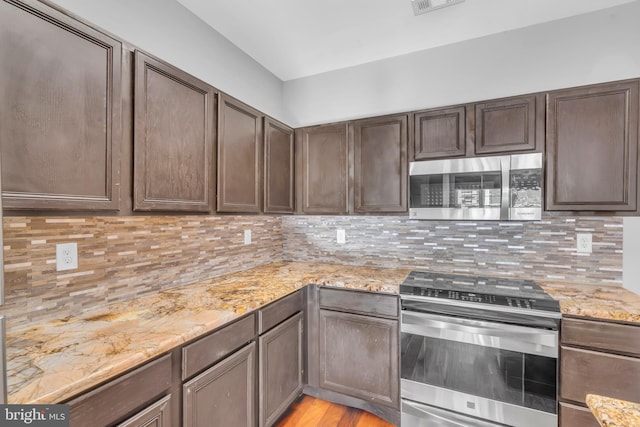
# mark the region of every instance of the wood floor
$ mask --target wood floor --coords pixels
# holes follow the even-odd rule
[[[303,395],[295,402],[291,406],[275,426],[276,427],[394,427],[393,425],[368,412],[332,403],[305,395]]]

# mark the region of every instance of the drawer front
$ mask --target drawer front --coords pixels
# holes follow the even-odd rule
[[[593,351],[562,347],[561,352],[560,385],[560,395],[564,399],[585,403],[586,394],[596,394],[635,402],[640,401],[640,388],[637,383],[640,376],[640,359],[624,356],[614,355]]]
[[[255,316],[252,314],[213,333],[189,345],[182,348],[182,379],[184,380],[199,372],[225,357],[255,338]]]
[[[559,427],[600,427],[600,425],[594,416],[588,408],[578,406],[560,402],[559,407]]]
[[[638,355],[640,356],[640,327],[636,326],[617,324],[604,322],[566,318],[562,318],[561,343],[601,349],[607,351]]]
[[[259,334],[263,333],[290,317],[297,312],[302,310],[304,304],[303,291],[300,290],[277,301],[268,305],[268,306],[258,311],[258,324]]]
[[[149,403],[168,390],[171,386],[171,355],[166,355],[102,386],[95,390],[68,402],[70,409],[70,426],[90,426],[109,425],[131,414],[135,410]]]
[[[319,288],[319,301],[320,307],[335,310],[376,316],[398,318],[398,297],[393,295],[388,295],[349,290],[342,290],[326,288]]]

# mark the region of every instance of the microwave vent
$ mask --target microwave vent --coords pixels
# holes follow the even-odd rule
[[[464,2],[466,0],[411,0],[415,16],[433,11],[435,10],[450,6]]]

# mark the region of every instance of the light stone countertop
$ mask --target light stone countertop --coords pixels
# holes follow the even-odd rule
[[[597,395],[590,394],[586,396],[586,401],[588,406],[602,427],[635,427],[640,426],[640,403],[636,403]]]
[[[129,301],[111,304],[103,309],[18,330],[7,330],[7,375],[9,403],[56,403],[66,400],[175,348],[310,284],[397,294],[400,285],[411,270],[405,269],[386,269],[313,263],[277,262],[249,270],[217,277],[190,285],[175,288]]]
[[[277,262],[241,272],[221,276],[128,301],[111,304],[102,309],[67,318],[47,322],[18,330],[7,330],[7,375],[9,403],[55,403],[64,401],[150,360],[310,284],[393,294],[399,293],[399,286],[410,272],[409,269],[380,268],[303,262]],[[640,323],[640,297],[622,288],[544,282],[542,287],[560,302],[563,314],[608,320]]]

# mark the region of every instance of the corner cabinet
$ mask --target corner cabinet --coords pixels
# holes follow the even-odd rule
[[[217,211],[222,212],[232,212],[257,213],[261,211],[262,179],[262,127],[263,115],[258,111],[222,93],[218,103],[218,163],[217,186]]]
[[[342,123],[304,128],[296,130],[296,156],[298,156],[299,185],[298,193],[301,201],[298,205],[302,214],[349,214],[349,154],[347,132],[347,123]]]
[[[354,205],[353,209],[355,213],[377,213],[406,212],[408,208],[407,203],[407,178],[408,174],[407,143],[407,115],[400,115],[355,121],[351,126],[351,139],[353,143],[354,165]]]
[[[294,213],[294,188],[295,183],[294,130],[285,125],[266,116],[264,122],[264,213]]]
[[[2,175],[4,208],[12,209],[119,210],[120,197],[121,97],[122,47],[120,42],[37,1],[6,1],[0,1],[0,142],[2,146]]]
[[[215,94],[213,87],[168,64],[137,51],[135,55],[134,155],[134,210],[148,211],[157,210],[208,212],[213,209],[213,178],[212,169],[215,164],[213,154]]]
[[[638,211],[637,195],[638,179],[638,165],[639,85],[638,79],[621,82],[602,84],[550,92],[547,99],[546,166],[546,211],[594,211],[634,213]]]

